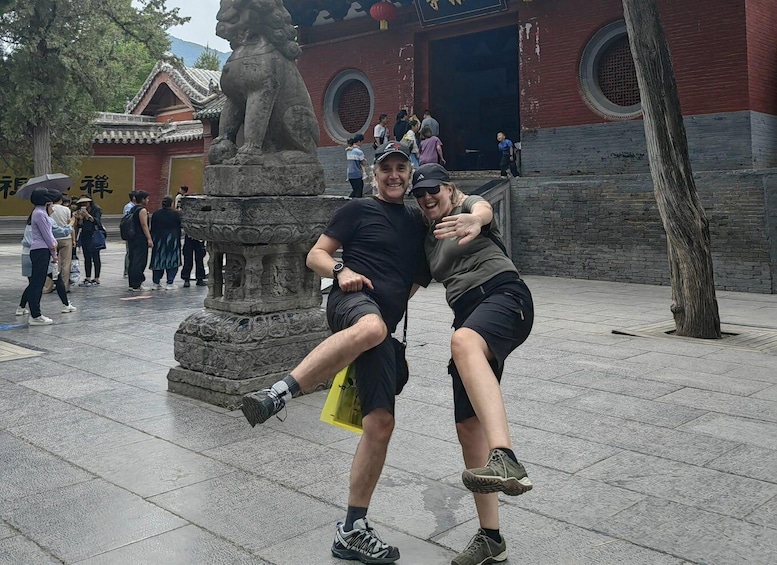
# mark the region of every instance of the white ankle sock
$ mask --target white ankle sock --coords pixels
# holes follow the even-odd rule
[[[282,381],[277,381],[271,388],[278,396],[286,401],[291,400],[292,396],[288,386],[286,382]]]

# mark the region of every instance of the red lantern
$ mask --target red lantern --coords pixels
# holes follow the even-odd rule
[[[380,30],[388,30],[388,22],[396,18],[397,12],[396,6],[387,0],[383,0],[374,4],[370,9],[370,14],[373,19],[380,21]]]

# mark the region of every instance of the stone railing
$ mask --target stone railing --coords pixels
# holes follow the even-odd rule
[[[509,256],[512,257],[511,244],[511,215],[510,200],[511,192],[510,183],[508,179],[497,178],[484,183],[479,186],[473,186],[470,181],[455,182],[465,193],[470,194],[478,195],[484,198],[492,205],[494,217],[499,229]],[[469,187],[462,186],[467,183]]]

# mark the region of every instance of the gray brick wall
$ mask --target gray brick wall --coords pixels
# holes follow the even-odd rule
[[[777,167],[777,116],[754,112],[751,117],[752,139],[754,168],[772,168]]]
[[[346,179],[346,167],[345,150],[344,146],[336,146],[334,147],[322,147],[318,148],[318,157],[324,170],[326,189],[326,194],[339,195],[348,195],[350,192],[350,185]],[[372,148],[371,142],[365,142],[361,146],[367,160],[367,164],[371,164],[374,158],[374,152]],[[365,186],[365,194],[369,194],[369,189]]]
[[[771,258],[772,293],[777,293],[777,172],[772,171],[772,174],[764,174],[763,181],[766,213],[765,215],[766,231],[768,235],[768,241],[770,250]]]
[[[623,122],[522,131],[522,175],[533,176],[637,174],[649,172],[649,167],[642,119]],[[690,116],[684,119],[693,171],[734,170],[773,166],[766,157],[771,150],[772,159],[777,159],[774,149],[777,126],[774,122],[777,118],[747,111],[730,113]],[[758,159],[766,164],[754,164],[754,145],[758,150]]]
[[[594,177],[520,178],[515,184],[512,195],[512,238],[514,259],[523,273],[531,274],[608,280],[653,284],[669,284],[665,233],[656,206],[650,174]],[[696,173],[696,184],[709,219],[716,285],[719,289],[767,293],[777,291],[777,170],[749,171]]]

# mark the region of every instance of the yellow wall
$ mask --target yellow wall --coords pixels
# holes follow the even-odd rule
[[[171,157],[168,193],[172,195],[177,194],[179,186],[185,185],[189,187],[189,195],[202,193],[204,163],[202,155],[188,157]]]
[[[75,200],[87,194],[102,208],[104,214],[121,214],[124,206],[128,201],[128,193],[134,189],[135,161],[134,157],[88,157],[82,159],[80,167],[81,176],[65,194]],[[6,170],[0,169],[0,216],[27,216],[32,208],[29,200],[22,200],[15,196],[16,189],[22,186],[31,175],[22,175]],[[203,173],[200,169],[200,180]]]

